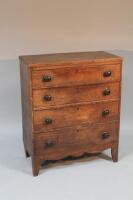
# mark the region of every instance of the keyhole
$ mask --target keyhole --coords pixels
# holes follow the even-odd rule
[[[77,107],[77,110],[79,110],[79,107]]]

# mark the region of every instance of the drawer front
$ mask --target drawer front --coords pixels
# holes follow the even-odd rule
[[[118,140],[118,130],[119,126],[118,122],[113,122],[115,123],[98,124],[89,126],[90,127],[71,128],[67,128],[56,131],[49,133],[50,134],[43,133],[36,135],[34,143],[35,147],[35,154],[40,154],[40,155],[44,154],[46,159],[52,158],[53,155],[53,159],[56,159],[56,155],[67,156],[68,156],[70,151],[70,155],[74,155],[71,153],[75,151],[81,153],[83,153],[88,151],[91,152],[101,151],[107,148],[110,148],[112,144]]]
[[[74,106],[69,106],[58,109],[45,110],[39,111],[34,111],[34,117],[33,115],[34,123],[34,131],[37,132],[46,132],[50,130],[55,129],[74,126],[82,124],[89,124],[101,122],[105,122],[109,121],[116,120],[119,118],[119,101],[111,101],[109,102],[103,102]]]
[[[80,85],[87,84],[102,83],[115,81],[119,81],[120,79],[120,64],[115,65],[95,66],[77,67],[65,68],[48,70],[32,71],[32,87],[35,88],[43,88],[52,87],[63,86]]]
[[[39,90],[33,90],[33,106],[35,109],[43,107],[44,108],[48,108],[52,106],[59,107],[57,106],[68,104],[84,102],[98,101],[105,100],[114,99],[118,99],[120,96],[120,84],[118,83],[106,83],[104,84],[94,85],[90,86],[90,85],[85,86],[80,86],[61,88],[51,88]]]

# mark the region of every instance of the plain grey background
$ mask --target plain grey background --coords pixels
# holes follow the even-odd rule
[[[0,199],[5,200],[13,200],[17,199],[21,200],[26,199],[45,199],[49,200],[53,199],[64,200],[89,200],[87,199],[96,200],[104,199],[113,200],[126,200],[124,199],[133,200],[133,105],[132,107],[133,99],[133,51],[114,50],[110,52],[120,55],[124,58],[123,68],[122,89],[121,120],[120,137],[119,163],[114,163],[104,156],[85,159],[81,161],[60,163],[61,164],[51,165],[45,169],[42,169],[38,177],[32,177],[31,162],[30,158],[26,159],[24,153],[22,139],[21,105],[20,94],[20,87],[19,64],[18,60],[0,60]],[[104,153],[110,156],[110,151],[105,151]]]

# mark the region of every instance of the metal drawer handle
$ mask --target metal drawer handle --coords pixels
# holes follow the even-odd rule
[[[105,110],[102,112],[102,116],[105,116],[109,115],[110,111],[109,110]]]
[[[47,148],[53,147],[55,144],[55,142],[51,140],[47,140],[45,143],[44,147]]]
[[[52,119],[50,118],[45,118],[45,124],[52,124]]]
[[[50,82],[52,79],[53,78],[49,75],[44,75],[43,77],[43,81],[46,82]]]
[[[45,95],[44,98],[45,101],[51,101],[52,97],[49,95]]]
[[[110,137],[110,134],[108,132],[104,132],[102,135],[102,139],[106,139]]]
[[[104,97],[105,96],[110,95],[111,92],[110,89],[106,88],[103,92]]]
[[[105,71],[103,74],[104,77],[110,77],[112,73],[111,71]]]

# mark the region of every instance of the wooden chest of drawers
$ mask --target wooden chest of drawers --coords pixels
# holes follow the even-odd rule
[[[26,157],[31,156],[32,159],[33,175],[37,177],[43,160],[55,160],[70,156],[79,156],[85,153],[97,153],[111,147],[112,158],[115,163],[118,159],[119,128],[120,118],[121,79],[122,58],[102,51],[100,52],[65,53],[59,54],[38,55],[30,56],[20,56],[20,68],[21,84],[23,131],[23,138]]]

